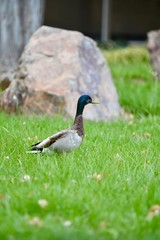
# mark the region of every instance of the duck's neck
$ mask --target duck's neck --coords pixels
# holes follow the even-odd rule
[[[84,129],[83,122],[83,118],[82,114],[78,115],[76,114],[73,124],[72,129],[76,130],[81,137],[84,137]]]
[[[78,101],[77,107],[76,114],[73,124],[72,129],[75,129],[81,137],[84,137],[84,132],[83,119],[83,115],[84,105],[80,102]]]
[[[76,116],[82,115],[83,114],[84,106],[80,101],[78,101],[76,113]]]

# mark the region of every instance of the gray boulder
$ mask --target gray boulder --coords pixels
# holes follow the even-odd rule
[[[120,110],[117,93],[113,83],[109,69],[101,52],[93,40],[76,31],[70,31],[44,26],[42,26],[33,34],[25,48],[16,70],[13,75],[13,79],[10,79],[10,86],[4,90],[0,97],[0,104],[2,108],[10,112],[19,110],[23,113],[30,113],[54,115],[59,114],[73,117],[75,114],[77,100],[81,94],[89,94],[91,97],[100,101],[100,105],[89,105],[84,113],[84,117],[88,119],[101,120],[113,119],[119,116]]]

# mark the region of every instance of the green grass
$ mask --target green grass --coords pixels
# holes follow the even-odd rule
[[[160,214],[152,216],[150,221],[147,217],[151,207],[155,205],[160,205],[160,145],[159,136],[160,130],[159,85],[152,73],[146,51],[140,48],[141,54],[135,55],[135,52],[128,49],[128,54],[123,55],[125,49],[119,49],[115,56],[114,50],[105,51],[117,89],[122,107],[133,114],[133,118],[121,119],[110,122],[97,122],[85,121],[86,138],[80,148],[68,154],[35,155],[25,154],[30,145],[65,127],[67,128],[73,121],[60,118],[30,117],[0,114],[0,239],[13,240],[34,240],[38,239],[79,240],[122,240],[126,239],[131,240],[139,239],[143,240],[157,240],[160,235]],[[43,198],[49,204],[43,208],[37,202]],[[119,61],[123,57],[122,63]]]
[[[104,55],[106,58],[110,68],[116,87],[118,90],[119,100],[122,107],[127,111],[131,112],[135,115],[139,116],[140,115],[160,115],[160,83],[156,77],[156,76],[152,69],[149,58],[148,53],[145,47],[129,47],[116,50],[118,49],[113,49],[109,51],[103,50]]]
[[[1,186],[0,205],[1,239],[97,239],[157,239],[160,232],[160,224],[159,217],[154,217],[151,221],[145,220],[151,205],[160,204],[160,190],[159,186],[160,176],[160,156],[159,152],[160,146],[159,140],[160,122],[160,117],[151,117],[132,120],[131,122],[121,120],[113,122],[105,123],[85,122],[85,128],[87,133],[83,145],[77,150],[69,154],[57,155],[59,154],[43,155],[29,155],[25,153],[28,146],[38,140],[35,135],[44,138],[50,134],[50,129],[55,131],[69,125],[71,121],[65,121],[62,119],[28,118],[13,116],[12,117],[1,114],[1,161],[0,166],[1,170],[0,185]],[[38,204],[38,199],[46,199],[49,205],[42,209]],[[39,226],[29,223],[34,217],[38,217],[43,225]],[[25,175],[30,175],[30,181],[23,181]],[[64,226],[64,221],[71,221],[71,226]]]

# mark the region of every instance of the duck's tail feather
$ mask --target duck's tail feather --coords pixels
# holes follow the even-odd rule
[[[34,154],[42,153],[42,151],[36,150],[30,150],[25,152],[31,154],[29,153]]]
[[[42,153],[43,152],[43,148],[38,148],[37,146],[39,143],[36,144],[31,146],[31,149],[25,153],[33,153],[31,154]]]

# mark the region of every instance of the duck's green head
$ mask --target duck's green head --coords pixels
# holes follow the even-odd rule
[[[93,101],[91,97],[88,95],[82,95],[78,100],[77,107],[77,111],[76,115],[81,115],[83,112],[85,106],[90,103],[93,104],[98,104],[98,102]]]

